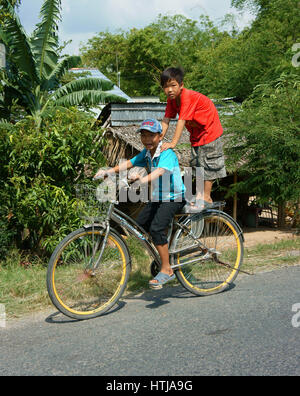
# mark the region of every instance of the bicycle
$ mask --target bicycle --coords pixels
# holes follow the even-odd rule
[[[87,186],[85,198],[80,201],[87,207],[94,206],[92,216],[87,217],[89,223],[71,233],[60,242],[53,253],[48,264],[47,279],[48,293],[53,304],[60,312],[72,318],[80,320],[94,318],[104,314],[112,308],[119,300],[125,291],[131,270],[131,256],[125,240],[121,234],[131,235],[140,241],[153,260],[149,269],[154,277],[160,270],[160,258],[149,234],[138,225],[134,219],[117,208],[118,201],[100,202],[98,195],[99,189]],[[170,262],[178,280],[185,289],[197,296],[204,296],[219,293],[229,288],[241,270],[243,258],[243,245],[244,239],[242,230],[234,219],[220,209],[225,203],[215,203],[213,207],[195,214],[183,213],[177,213],[169,228],[168,234]]]

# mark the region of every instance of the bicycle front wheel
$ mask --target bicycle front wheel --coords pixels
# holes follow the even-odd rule
[[[231,218],[223,212],[215,211],[208,212],[192,216],[185,224],[185,229],[178,231],[174,239],[173,251],[182,250],[173,256],[173,261],[177,278],[182,285],[193,294],[202,296],[219,293],[227,289],[237,276],[243,259],[243,238],[241,232]],[[202,224],[202,230],[200,235],[194,236],[192,222],[194,216],[199,217],[198,222]]]
[[[58,246],[50,258],[47,275],[47,288],[51,300],[58,310],[69,317],[81,320],[93,318],[102,315],[114,306],[125,290],[131,268],[129,252],[122,238],[115,231],[110,231],[106,243],[104,243],[105,230],[99,227],[91,227],[79,229],[68,235]]]

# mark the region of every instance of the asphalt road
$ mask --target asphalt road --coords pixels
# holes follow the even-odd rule
[[[128,376],[193,376],[208,375],[225,376],[229,375],[240,376],[251,375],[255,376],[300,375],[300,315],[292,311],[292,307],[299,303],[300,310],[300,266],[250,276],[241,276],[237,278],[235,287],[221,294],[207,297],[195,297],[184,290],[181,286],[155,291],[150,290],[140,295],[122,300],[118,306],[105,316],[88,321],[80,322],[74,321],[53,310],[24,319],[7,323],[6,328],[0,328],[0,375],[60,376],[65,375]]]

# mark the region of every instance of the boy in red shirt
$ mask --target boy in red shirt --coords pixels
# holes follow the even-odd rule
[[[216,107],[210,99],[202,94],[185,88],[183,82],[184,72],[178,68],[169,68],[162,73],[161,78],[161,85],[167,97],[167,105],[164,118],[162,122],[163,131],[162,134],[162,140],[168,130],[170,119],[175,118],[179,113],[179,117],[174,135],[171,143],[164,143],[161,150],[166,150],[170,148],[174,149],[178,143],[185,127],[190,133],[190,138],[192,149],[192,157],[190,163],[191,167],[199,167],[203,169],[204,179],[204,191],[197,193],[196,200],[196,204],[190,208],[195,211],[210,207],[212,203],[211,194],[212,186],[215,179],[226,177],[226,173],[222,137],[223,131]]]

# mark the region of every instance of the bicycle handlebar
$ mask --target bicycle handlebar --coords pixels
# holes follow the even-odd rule
[[[131,186],[139,179],[134,180],[126,178],[122,178],[124,179],[120,179],[118,185],[119,183],[119,187],[128,189],[133,187]],[[105,174],[103,178],[103,176],[93,177],[92,181],[103,181],[110,175]],[[134,187],[137,191],[140,187],[140,184],[139,186]]]

